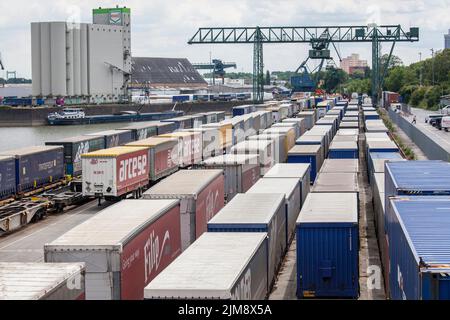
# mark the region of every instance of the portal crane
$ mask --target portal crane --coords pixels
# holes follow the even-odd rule
[[[190,44],[253,44],[253,100],[259,103],[263,101],[264,68],[263,57],[263,43],[309,43],[313,47],[309,52],[309,58],[326,59],[331,55],[328,47],[330,42],[334,47],[334,43],[345,43],[364,42],[372,44],[372,101],[376,105],[380,93],[386,72],[396,42],[410,42],[419,41],[419,28],[413,26],[407,32],[399,25],[382,25],[370,24],[366,26],[312,26],[290,27],[218,27],[200,28],[188,42]],[[382,74],[380,74],[379,60],[380,56],[380,46],[381,42],[391,42],[392,46]]]
[[[205,70],[212,70],[212,74],[213,84],[215,84],[215,79],[217,76],[221,78],[222,78],[222,84],[224,84],[225,69],[228,68],[232,68],[236,69],[237,67],[236,63],[234,62],[223,62],[222,60],[218,59],[214,59],[209,63],[197,63],[193,64],[194,69]]]

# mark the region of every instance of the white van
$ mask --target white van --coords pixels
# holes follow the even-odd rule
[[[442,119],[441,124],[441,128],[448,132],[450,127],[450,116],[444,116]]]

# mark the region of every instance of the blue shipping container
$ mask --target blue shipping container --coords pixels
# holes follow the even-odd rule
[[[331,159],[358,159],[358,150],[356,149],[330,149],[329,151],[328,158]]]
[[[16,177],[15,158],[12,156],[0,156],[0,200],[13,196],[16,192]]]
[[[264,232],[268,234],[269,253],[268,254],[268,275],[269,285],[271,285],[276,275],[276,272],[281,262],[287,246],[286,241],[286,226],[285,203],[284,194],[247,194],[238,194],[208,222],[207,227],[208,232]]]
[[[389,225],[390,291],[391,300],[450,300],[450,197],[430,196],[432,197],[412,197],[391,199],[390,210],[386,212]]]
[[[15,176],[17,192],[27,192],[52,182],[56,182],[64,177],[64,156],[63,147],[41,146],[35,146],[4,152],[5,154],[15,157]]]
[[[193,118],[189,117],[187,117],[181,116],[183,117],[178,117],[169,119],[161,120],[161,122],[172,122],[175,124],[176,130],[189,129],[193,128]]]
[[[87,134],[89,136],[102,136],[104,139],[104,147],[105,149],[119,146],[126,144],[130,142],[135,141],[134,136],[135,136],[133,131],[131,130],[108,130],[104,131]]]
[[[238,107],[233,107],[232,112],[233,110],[232,115],[233,117],[250,113],[252,108],[252,106],[236,106]]]
[[[313,184],[323,162],[323,153],[321,145],[296,145],[288,152],[288,156],[287,163],[306,163],[310,164],[311,168],[310,176],[311,184]]]
[[[330,145],[329,151],[328,158],[333,159],[358,159],[359,157],[358,146],[357,142],[351,141],[342,141],[338,142],[332,142],[331,147]]]
[[[44,143],[49,146],[64,146],[64,152],[65,174],[73,176],[79,176],[82,172],[82,168],[81,155],[85,153],[96,151],[104,148],[104,140],[102,137],[77,136]]]
[[[441,161],[411,161],[385,162],[385,207],[386,213],[389,209],[390,203],[389,198],[393,196],[402,195],[430,196],[437,195],[450,195],[450,163]],[[386,234],[388,234],[389,224],[385,221]]]
[[[403,159],[403,158],[399,152],[369,152],[367,163],[368,163],[367,168],[367,172],[369,180],[370,181],[372,175],[374,170],[373,160],[379,159],[392,160],[399,160]]]
[[[359,248],[358,223],[358,199],[356,193],[309,193],[297,221],[297,298],[329,297],[348,298],[357,298],[359,293],[359,260],[358,256]]]

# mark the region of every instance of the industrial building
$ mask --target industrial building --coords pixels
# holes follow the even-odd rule
[[[207,83],[204,79],[188,60],[184,58],[140,57],[132,57],[131,80],[128,88],[135,90],[145,90],[152,92],[170,91],[172,90],[186,92],[190,91],[203,90],[207,88]]]
[[[93,23],[45,22],[31,22],[32,72],[32,96],[50,98],[64,98],[73,103],[90,103],[119,102],[127,99],[127,83],[130,77],[131,69],[131,49],[130,8],[103,8],[93,9]]]

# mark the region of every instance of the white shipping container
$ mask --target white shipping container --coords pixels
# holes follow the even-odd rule
[[[202,136],[201,132],[192,132],[180,131],[182,132],[177,132],[154,136],[157,138],[173,138],[178,139],[178,157],[180,167],[187,167],[197,163],[201,162],[202,156]]]
[[[336,134],[337,135],[350,135],[354,136],[352,135],[357,135],[358,137],[359,133],[359,130],[357,129],[339,129]]]
[[[263,133],[268,134],[285,134],[286,136],[286,152],[288,152],[295,144],[296,139],[295,138],[295,129],[293,128],[282,128],[284,127],[272,128],[272,127],[263,131]]]
[[[286,219],[287,223],[286,225],[287,229],[286,233],[287,237],[287,243],[290,243],[290,241],[294,235],[295,226],[295,222],[300,211],[301,205],[300,187],[301,183],[299,178],[262,178],[251,188],[246,192],[250,194],[255,193],[271,194],[276,193],[282,193],[285,195],[286,207]]]
[[[348,192],[359,193],[358,177],[357,173],[351,172],[338,172],[340,173],[332,172],[333,173],[325,172],[319,172],[311,191],[315,193],[322,192],[339,192],[343,193]]]
[[[197,132],[201,134],[202,148],[202,160],[222,154],[223,152],[221,145],[221,131],[217,128],[197,128],[193,129],[187,129],[182,131]]]
[[[268,294],[267,246],[266,233],[206,233],[182,254],[144,289],[144,299],[218,299],[251,300],[263,300]]]
[[[300,138],[301,133],[300,126],[299,128],[298,123],[292,122],[278,122],[280,123],[273,124],[271,128],[285,128],[283,127],[291,128],[291,127],[295,129],[295,134],[296,140],[299,136]]]
[[[306,131],[305,119],[303,118],[287,118],[282,121],[282,123],[297,123],[297,124],[300,129],[300,136],[304,134]]]
[[[82,155],[82,191],[84,196],[109,197],[117,198],[125,195],[128,193],[139,190],[148,184],[150,168],[149,161],[149,148],[145,147],[135,147],[124,146],[105,149],[96,151]]]
[[[293,178],[300,179],[301,183],[300,193],[300,197],[301,201],[300,205],[301,207],[307,195],[310,191],[310,174],[311,168],[310,164],[302,163],[278,163],[273,166],[264,176],[264,178]]]
[[[0,262],[0,300],[85,300],[85,267],[84,263],[32,263],[10,262]]]
[[[254,154],[258,155],[258,159],[260,163],[261,171],[261,175],[264,175],[275,163],[275,145],[269,140],[247,140],[237,144],[231,148],[230,152],[233,154]]]
[[[224,173],[225,193],[225,199],[229,201],[238,193],[245,193],[260,177],[260,166],[258,158],[258,155],[236,154],[226,154],[219,156],[213,157],[203,161],[202,166],[207,169],[222,169]]]
[[[261,134],[248,137],[247,140],[255,140],[260,141],[267,140],[271,141],[274,145],[275,155],[275,163],[285,162],[287,158],[286,143],[286,135],[282,134],[278,134],[274,133],[275,134]]]
[[[359,160],[357,159],[325,159],[322,166],[320,170],[320,172],[331,173],[358,173],[359,171]]]
[[[206,231],[207,223],[224,205],[224,201],[225,197],[224,192],[224,179],[223,170],[214,169],[208,170],[182,170],[175,173],[164,179],[146,191],[143,195],[143,199],[179,199],[181,207],[181,233],[182,249],[184,250],[196,240],[202,233]]]
[[[251,194],[247,193],[237,195],[213,218],[208,222],[208,232],[265,232],[268,234],[269,286],[273,283],[279,266],[281,262],[287,247],[285,204],[285,198],[284,194]]]

